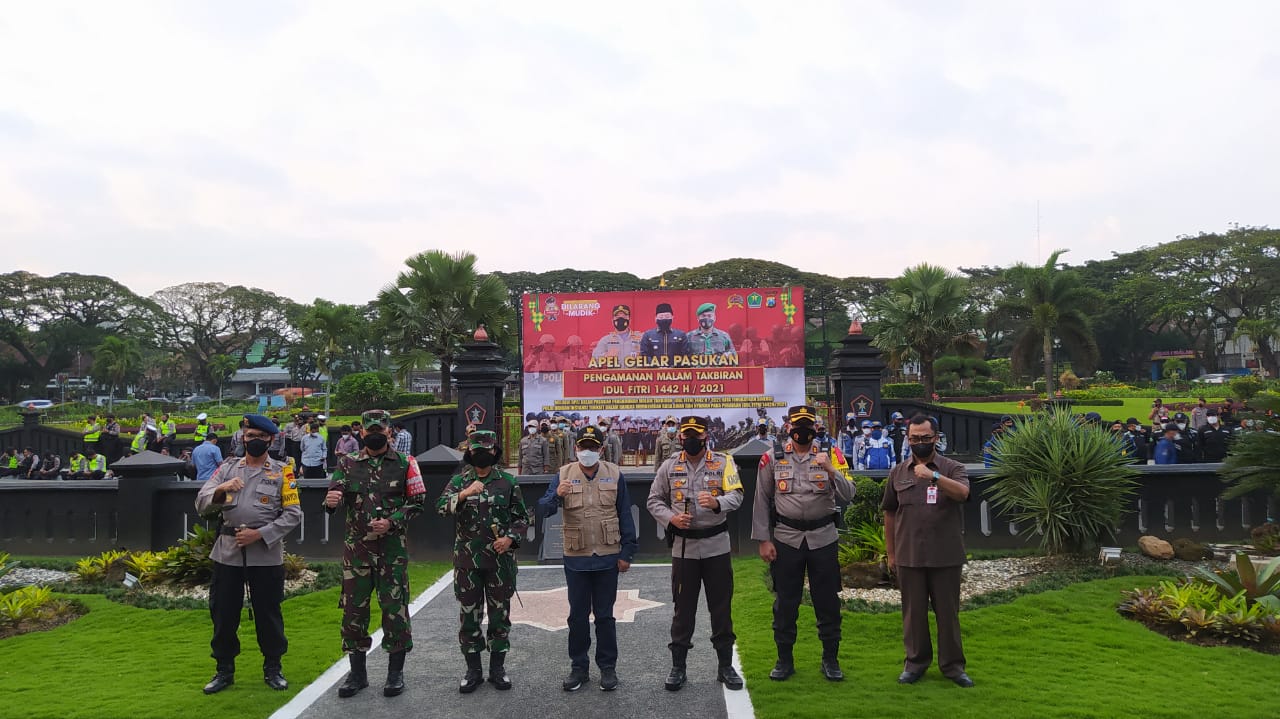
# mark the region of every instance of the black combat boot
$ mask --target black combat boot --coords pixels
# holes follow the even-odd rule
[[[785,645],[777,644],[778,655],[778,659],[774,667],[769,674],[770,679],[777,681],[784,681],[794,674],[793,645]]]
[[[686,664],[688,648],[684,647],[671,647],[672,661],[672,667],[668,676],[664,684],[664,688],[669,691],[677,691],[683,687],[687,680],[686,669]]]
[[[500,690],[508,690],[512,688],[512,683],[505,670],[505,662],[506,652],[491,652],[489,664],[489,674],[488,681]]]
[[[821,669],[824,676],[828,681],[844,681],[844,675],[839,665],[838,656],[839,642],[828,641],[823,643],[823,654],[821,664]]]
[[[338,692],[339,698],[351,698],[368,686],[366,667],[366,653],[357,651],[348,655],[350,669],[343,683],[339,688]]]
[[[406,654],[405,649],[390,654],[386,681],[383,688],[383,693],[385,697],[397,696],[402,693],[405,687],[403,673]]]
[[[263,666],[264,677],[264,681],[272,690],[281,691],[288,689],[288,683],[282,673],[282,667],[279,657],[266,659]]]
[[[730,690],[741,690],[744,686],[743,680],[739,674],[732,665],[732,645],[717,648],[718,665],[717,680],[722,683]]]
[[[214,676],[203,688],[204,694],[213,694],[221,691],[234,683],[234,678],[235,668],[233,663],[219,663]]]
[[[467,666],[467,670],[459,685],[459,692],[465,694],[474,692],[484,681],[484,675],[482,669],[481,654],[478,652],[464,654]]]

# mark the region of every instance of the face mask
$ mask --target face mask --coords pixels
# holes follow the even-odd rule
[[[257,438],[246,441],[245,445],[245,450],[248,455],[254,457],[259,457],[266,453],[269,445],[269,441],[260,438]]]
[[[871,431],[872,431],[871,428],[863,428],[861,432],[865,435],[870,435]]]
[[[763,436],[767,435],[767,427],[758,427],[758,435]]]
[[[1186,426],[1186,423],[1177,423],[1176,425],[1179,430],[1185,430]]]
[[[1217,425],[1219,420],[1218,416],[1210,416],[1206,418],[1207,423],[1211,425]]]
[[[598,426],[601,431],[603,432],[607,432],[608,430],[608,426],[603,424]]]
[[[532,435],[537,433],[537,428],[535,427],[528,427],[527,430],[528,434]]]
[[[566,423],[561,423],[560,422],[559,427],[562,431],[568,428],[568,424]]]
[[[672,324],[672,320],[657,320],[656,324],[659,330],[665,332],[670,330]]]
[[[618,318],[613,320],[613,325],[617,331],[625,331],[629,326],[629,320],[622,318]]]
[[[380,433],[370,433],[364,437],[364,443],[367,448],[376,452],[386,447],[388,442],[387,435]]]
[[[705,441],[699,437],[687,437],[683,439],[682,448],[687,455],[697,455],[701,453],[705,447]]]
[[[548,433],[549,431],[549,426],[545,425],[541,426],[540,431],[543,433]]]
[[[666,429],[667,433],[671,434],[675,434],[675,433],[677,429],[675,426],[667,426]]]
[[[600,455],[599,451],[585,450],[578,450],[577,454],[579,462],[586,467],[592,467],[599,463]]]
[[[480,449],[470,451],[470,459],[469,463],[473,466],[479,468],[485,468],[493,466],[497,461],[497,457],[492,451]]]
[[[714,324],[714,318],[708,318],[699,318],[699,326],[704,329],[710,329]]]
[[[851,421],[847,423],[847,428],[852,431],[858,430],[856,421]]]
[[[819,437],[825,437],[826,433],[826,432],[825,428],[821,428],[816,431],[816,436]]]
[[[882,431],[877,429],[873,429],[871,435],[873,439],[880,439],[882,436]]]
[[[934,442],[925,442],[923,443],[914,443],[910,444],[910,450],[915,457],[919,459],[925,459],[931,456],[934,452],[936,446]]]
[[[806,427],[792,429],[789,435],[793,441],[802,446],[807,446],[812,442],[815,436],[815,432],[811,429]]]

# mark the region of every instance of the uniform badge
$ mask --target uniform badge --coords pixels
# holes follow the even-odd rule
[[[259,500],[261,504],[269,504],[270,502],[270,497],[265,496],[261,496]]]
[[[780,492],[786,493],[790,491],[790,482],[784,479],[777,480],[777,490]]]
[[[826,481],[818,481],[814,483],[816,488],[820,491],[825,491],[826,487]]]
[[[687,480],[683,479],[678,479],[672,481],[672,486],[676,488],[681,488],[685,486]]]
[[[678,503],[684,501],[684,492],[677,490],[674,494],[674,501]]]

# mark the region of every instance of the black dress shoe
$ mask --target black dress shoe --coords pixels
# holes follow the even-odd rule
[[[664,688],[669,691],[677,691],[681,689],[687,681],[686,668],[682,666],[672,666],[668,676],[665,681]]]
[[[726,688],[732,690],[741,690],[745,686],[742,678],[732,665],[727,665],[718,667],[717,680],[725,685]]]
[[[922,676],[924,672],[919,672],[903,671],[899,676],[897,680],[898,684],[913,684],[919,680]]]
[[[963,688],[969,688],[974,686],[974,681],[965,673],[963,672],[958,675],[950,679],[957,685]]]
[[[276,691],[282,691],[288,688],[288,682],[279,667],[273,667],[264,669],[264,681],[267,686]]]
[[[562,682],[562,690],[571,692],[579,690],[583,685],[589,681],[589,675],[586,670],[581,671],[576,669],[571,671],[570,675]]]
[[[787,679],[795,673],[794,665],[790,662],[785,662],[780,659],[771,671],[769,675],[770,679],[776,681],[783,681]]]
[[[837,682],[844,681],[845,678],[837,659],[823,659],[821,663],[821,670],[824,677],[829,681]]]
[[[609,668],[602,668],[600,671],[600,678],[599,685],[601,690],[608,692],[616,690],[619,684],[619,680],[615,669]]]
[[[234,683],[234,672],[218,671],[208,683],[203,688],[204,694],[213,694],[222,691]]]

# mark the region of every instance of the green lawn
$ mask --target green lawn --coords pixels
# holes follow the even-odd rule
[[[1096,411],[1106,420],[1125,420],[1130,417],[1136,417],[1140,422],[1145,424],[1150,413],[1152,400],[1148,398],[1122,398],[1123,406],[1093,406],[1079,405],[1074,408],[1077,413]],[[1028,414],[1032,411],[1029,405],[1019,407],[1017,402],[945,402],[945,406],[958,409],[997,414]],[[1167,404],[1171,407],[1180,402],[1186,402],[1188,406],[1188,414],[1195,404],[1194,400],[1168,400]],[[1222,397],[1205,396],[1211,406],[1215,404],[1221,406]]]
[[[282,607],[290,649],[283,662],[290,689],[279,693],[264,686],[252,622],[243,619],[240,630],[242,652],[237,668],[237,682],[234,688],[208,698],[200,690],[216,668],[208,653],[211,627],[207,610],[148,610],[120,605],[97,595],[70,595],[86,603],[91,612],[71,623],[50,631],[28,634],[0,641],[0,685],[5,689],[0,714],[3,719],[72,718],[99,719],[118,717],[168,719],[216,714],[254,719],[268,716],[341,657],[339,591],[336,587],[287,600]],[[416,596],[451,567],[443,562],[410,564],[410,588]],[[375,605],[371,613],[376,628],[378,611]]]
[[[771,682],[767,676],[776,658],[771,631],[771,596],[761,583],[759,560],[739,560],[736,565],[735,624],[744,670],[757,717],[768,719],[844,716],[974,719],[1036,717],[1208,717],[1259,718],[1280,716],[1273,680],[1279,658],[1234,648],[1204,648],[1171,641],[1114,612],[1122,590],[1156,583],[1158,578],[1133,576],[1084,583],[961,614],[969,672],[978,686],[964,691],[939,675],[936,663],[918,684],[902,687],[895,682],[903,660],[900,614],[845,614],[841,659],[847,680],[837,685],[824,681],[819,672],[820,648],[810,607],[801,607],[796,657],[798,673],[786,682]]]

